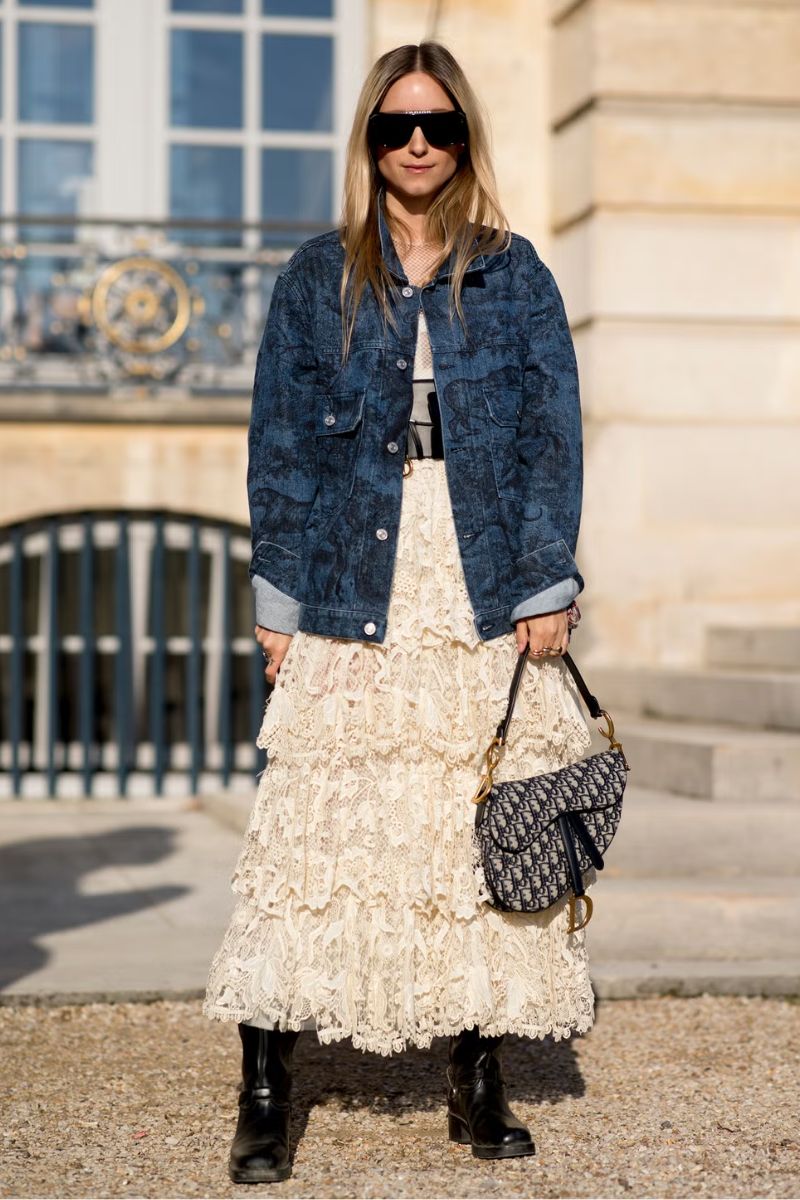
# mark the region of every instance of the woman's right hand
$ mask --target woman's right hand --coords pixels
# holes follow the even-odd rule
[[[271,686],[275,684],[276,676],[294,635],[272,631],[256,624],[255,629],[256,639],[261,647],[273,660],[269,663],[265,663],[265,678]]]

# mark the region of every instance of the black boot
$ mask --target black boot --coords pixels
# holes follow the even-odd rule
[[[266,1030],[240,1022],[238,1026],[243,1048],[242,1063],[242,1086],[239,1093],[239,1114],[236,1132],[231,1146],[228,1169],[230,1178],[235,1182],[260,1182],[284,1180],[292,1174],[289,1156],[289,1136],[291,1109],[292,1058],[299,1031]]]
[[[510,1109],[506,1099],[500,1059],[504,1035],[487,1037],[481,1036],[476,1026],[451,1037],[449,1046],[448,1087],[448,1131],[450,1140],[471,1145],[473,1155],[483,1160],[535,1154],[535,1147],[529,1131]]]

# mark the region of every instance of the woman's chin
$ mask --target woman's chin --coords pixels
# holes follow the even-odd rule
[[[401,178],[389,181],[397,195],[401,197],[418,200],[427,197],[433,198],[441,188],[446,180],[431,177],[430,173],[426,172],[419,174],[405,171]]]

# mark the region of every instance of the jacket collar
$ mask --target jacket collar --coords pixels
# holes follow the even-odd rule
[[[385,187],[381,187],[376,198],[381,249],[384,260],[389,271],[404,282],[408,283],[407,277],[397,254],[386,219],[384,210],[385,204]],[[437,280],[449,277],[455,268],[456,251],[452,250],[447,261],[441,264],[434,278]],[[484,268],[486,264],[485,255],[481,254],[470,263],[467,269],[467,273]]]

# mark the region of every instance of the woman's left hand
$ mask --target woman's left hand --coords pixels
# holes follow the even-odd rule
[[[515,624],[517,648],[520,654],[527,643],[531,655],[538,658],[561,655],[569,649],[569,640],[567,610],[563,610],[520,619]]]

